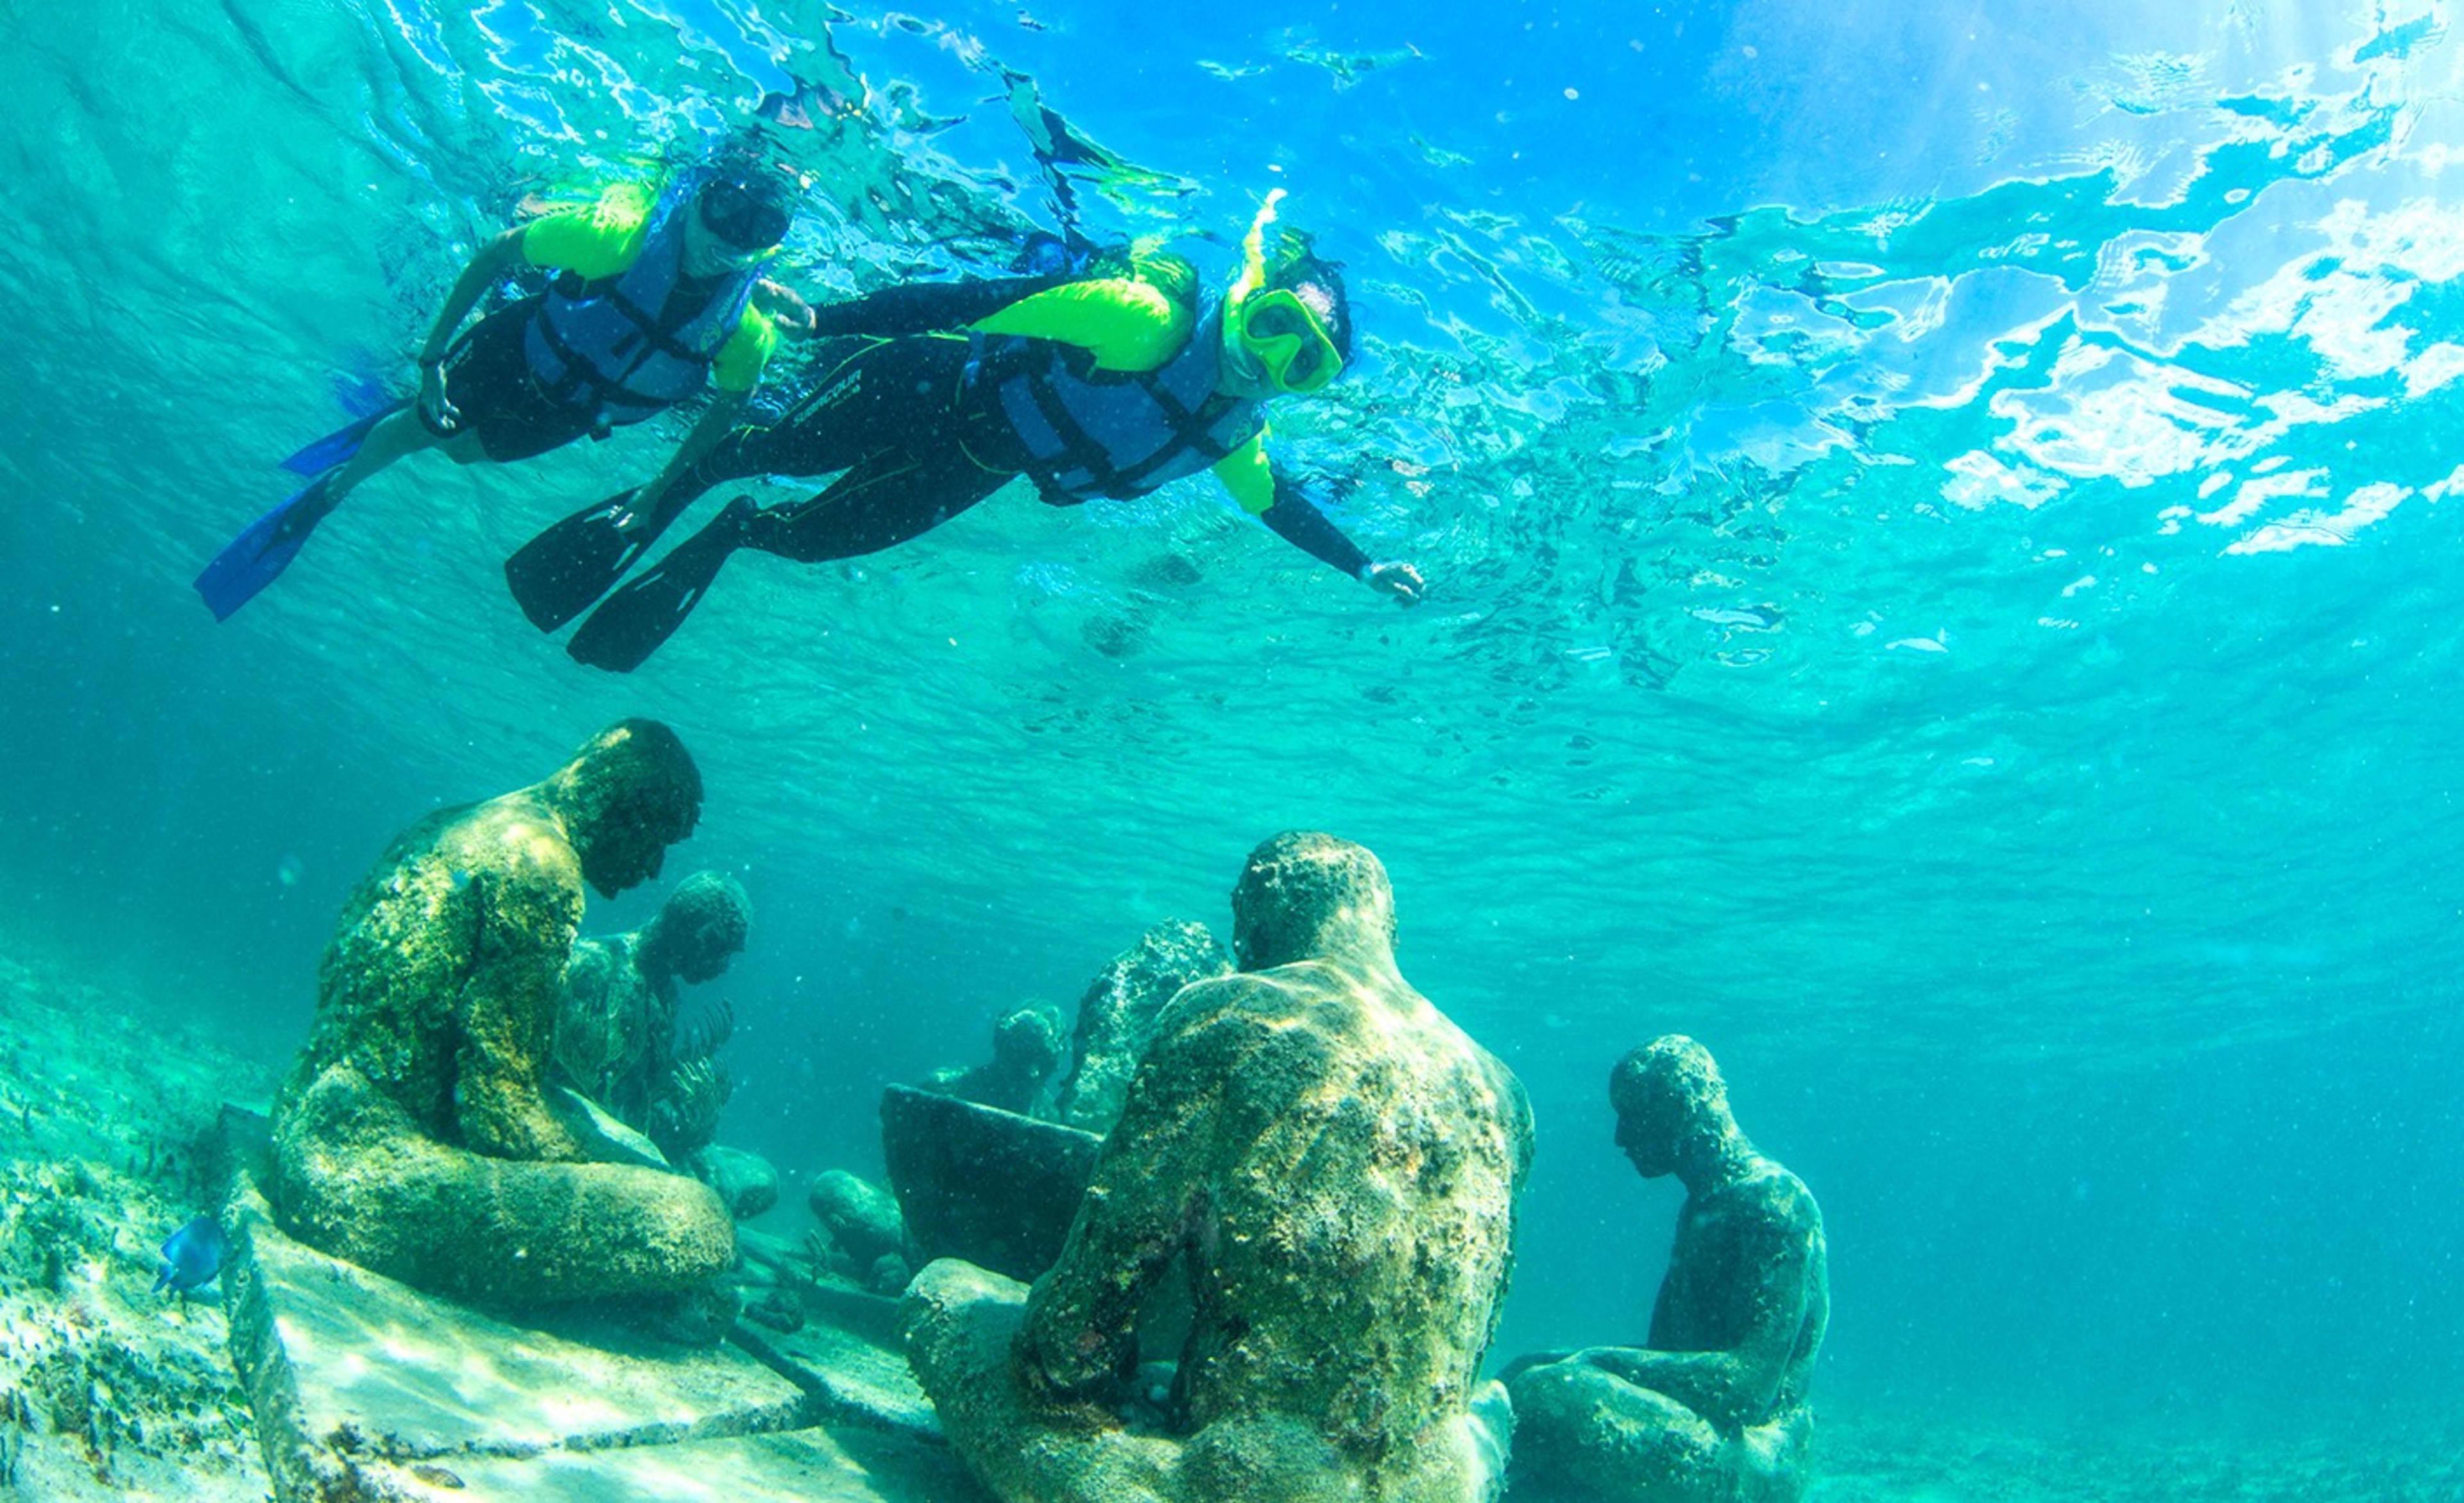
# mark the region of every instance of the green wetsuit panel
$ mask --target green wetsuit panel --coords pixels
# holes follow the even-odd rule
[[[1147,282],[1129,278],[1094,278],[1035,293],[977,321],[972,327],[981,332],[1067,342],[1090,352],[1099,370],[1133,373],[1156,370],[1179,353],[1189,335],[1194,314]]]
[[[1212,466],[1212,471],[1244,511],[1254,515],[1264,513],[1276,503],[1274,478],[1265,445],[1266,430],[1263,425],[1260,431],[1236,450]]]
[[[1131,278],[1095,278],[1032,294],[974,323],[983,333],[1019,336],[1068,343],[1090,352],[1098,369],[1123,372],[1156,370],[1181,351],[1195,319],[1191,310],[1148,282]],[[1274,483],[1262,430],[1211,468],[1244,511],[1259,515],[1274,505]]]

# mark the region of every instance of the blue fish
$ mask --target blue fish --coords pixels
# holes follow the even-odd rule
[[[212,1281],[221,1270],[228,1252],[228,1237],[213,1217],[200,1214],[166,1240],[162,1249],[163,1267],[153,1290],[158,1294],[166,1289],[179,1294],[187,1294]]]

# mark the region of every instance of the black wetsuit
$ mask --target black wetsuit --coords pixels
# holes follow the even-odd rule
[[[809,378],[775,423],[738,428],[674,482],[665,503],[673,507],[727,482],[759,475],[812,476],[844,471],[825,490],[802,502],[764,508],[746,520],[738,545],[806,563],[873,553],[912,539],[980,502],[1029,467],[1029,457],[973,361],[979,350],[967,335],[950,332],[1067,279],[1054,276],[902,287],[817,311],[818,332],[826,336]],[[1297,488],[1278,478],[1273,504],[1259,519],[1313,556],[1354,577],[1370,561]],[[1077,497],[1045,491],[1047,502],[1076,505]]]
[[[1169,392],[1150,374],[1129,374],[1122,381],[1171,418],[1161,447],[1120,470],[1106,456],[1065,444],[1063,459],[1097,468],[1073,479],[1033,455],[1003,396],[1039,403],[1027,411],[1047,424],[1072,421],[1043,402],[1056,389],[1044,383],[1055,362],[1084,360],[1083,351],[1063,341],[959,332],[1020,299],[1071,279],[1058,276],[903,287],[819,312],[817,333],[826,338],[814,372],[775,423],[737,428],[671,484],[647,533],[627,536],[628,497],[608,498],[542,534],[507,563],[517,597],[536,623],[552,630],[622,570],[693,498],[727,482],[757,475],[839,475],[825,490],[803,501],[763,508],[738,496],[701,531],[608,595],[566,644],[576,660],[620,672],[639,665],[684,622],[733,552],[748,548],[806,563],[870,554],[909,540],[957,515],[1022,473],[1034,475],[1046,501],[1072,505],[1091,494],[1135,495],[1227,456],[1257,437],[1247,403],[1194,388],[1213,382],[1212,366],[1183,365],[1204,350],[1189,342],[1170,365],[1185,381]],[[1280,472],[1261,522],[1345,575],[1362,578],[1371,562]],[[1220,338],[1202,318],[1190,339]]]

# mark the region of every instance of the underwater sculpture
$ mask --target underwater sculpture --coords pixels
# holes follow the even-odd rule
[[[1319,833],[1280,835],[1253,851],[1233,896],[1238,973],[1184,989],[1161,1018],[1057,1264],[1028,1289],[955,1258],[932,1263],[910,1287],[903,1315],[911,1358],[955,1448],[991,1490],[1010,1502],[1382,1499],[1404,1503],[1476,1503],[1500,1486],[1507,1418],[1502,1390],[1476,1378],[1507,1280],[1514,1206],[1532,1150],[1529,1108],[1519,1081],[1403,980],[1394,962],[1394,899],[1384,869],[1367,849]],[[1120,1417],[1133,1400],[1155,1405],[1160,1424],[1131,1425]],[[1149,1359],[1178,1360],[1175,1377],[1139,1371],[1143,1335]],[[1187,1337],[1172,1348],[1156,1315],[1177,1309]],[[1165,1277],[1177,1262],[1186,1271],[1186,1305]]]
[[[1094,976],[1079,1003],[1072,1074],[1049,1099],[1041,1088],[1060,1052],[1057,1022],[1043,1008],[1019,1008],[997,1026],[994,1061],[988,1066],[936,1073],[924,1092],[891,1085],[882,1100],[885,1165],[924,1257],[957,1256],[1014,1278],[1033,1279],[1056,1260],[1085,1191],[1102,1137],[1117,1120],[1134,1069],[1168,1001],[1190,982],[1232,971],[1221,945],[1200,925],[1169,919],[1151,927]]]
[[[732,1013],[722,1006],[678,1035],[679,983],[703,984],[722,975],[747,944],[752,917],[750,902],[739,883],[722,873],[703,871],[679,883],[649,925],[632,933],[577,940],[564,972],[563,998],[555,1032],[555,1074],[626,1125],[649,1136],[667,1159],[710,1183],[717,1178],[699,1159],[715,1135],[718,1115],[731,1091],[731,1081],[715,1055],[732,1031]]]
[[[1803,1496],[1812,1423],[1806,1391],[1828,1319],[1827,1254],[1821,1214],[1807,1187],[1786,1168],[1756,1152],[1734,1122],[1713,1056],[1694,1040],[1672,1034],[1632,1052],[1615,1067],[1609,1090],[1617,1118],[1617,1143],[1646,1179],[1674,1174],[1688,1191],[1644,1348],[1596,1347],[1521,1358],[1506,1374],[1516,1414],[1514,1478],[1517,1492],[1559,1503],[1781,1503]]]
[[[1220,943],[1204,926],[1186,921],[1167,920],[1150,926],[1132,947],[1113,957],[1090,982],[1079,1004],[1073,1036],[1074,1066],[1057,1093],[1057,1117],[1066,1123],[1100,1134],[1108,1132],[1120,1114],[1130,1081],[1163,1009],[1184,985],[1228,973],[1233,969]]]
[[[925,1089],[1022,1115],[1040,1115],[1036,1109],[1044,1103],[1045,1084],[1064,1056],[1058,1015],[1048,1007],[1030,1004],[1015,1008],[997,1020],[994,1030],[992,1060],[971,1067],[953,1066],[935,1071],[925,1083]]]
[[[911,1272],[906,1255],[907,1233],[898,1203],[888,1190],[847,1170],[833,1169],[822,1172],[808,1187],[807,1206],[821,1227],[813,1260],[827,1272],[847,1281],[891,1293],[904,1287]]]
[[[322,963],[315,1031],[280,1089],[275,1110],[275,1201],[285,1226],[313,1247],[441,1294],[518,1303],[688,1291],[733,1262],[734,1228],[715,1194],[697,1181],[633,1163],[586,1162],[603,1149],[588,1117],[546,1084],[562,972],[583,913],[584,882],[608,897],[657,875],[665,847],[693,832],[702,796],[698,770],[672,731],[656,721],[627,720],[600,732],[546,781],[475,805],[437,812],[402,834],[351,896]]]

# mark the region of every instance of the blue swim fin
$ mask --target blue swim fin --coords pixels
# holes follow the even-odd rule
[[[195,588],[218,621],[226,621],[283,572],[310,534],[339,502],[329,496],[329,477],[320,477],[258,518],[217,555],[195,579]]]
[[[352,458],[359,450],[368,434],[379,422],[409,405],[408,398],[391,402],[366,413],[349,425],[312,443],[282,461],[280,467],[297,474],[315,476]]]

